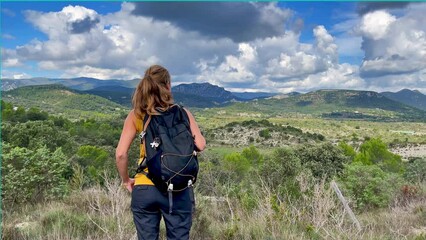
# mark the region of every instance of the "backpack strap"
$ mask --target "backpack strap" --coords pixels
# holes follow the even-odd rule
[[[136,171],[138,173],[142,173],[146,175],[149,178],[147,173],[143,170],[147,167],[146,164],[146,156],[145,141],[144,141],[146,133],[147,128],[151,120],[151,115],[148,115],[147,121],[143,125],[143,118],[142,120],[143,128],[140,134],[139,133],[140,143],[140,156],[144,155],[144,158],[140,163]]]

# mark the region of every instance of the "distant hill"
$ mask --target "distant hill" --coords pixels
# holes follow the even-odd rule
[[[391,92],[382,92],[381,94],[392,100],[409,105],[410,106],[418,108],[423,110],[426,111],[426,95],[425,95],[420,92],[415,90],[403,89],[395,93]]]
[[[211,97],[206,97],[198,95],[183,93],[175,92],[174,94],[173,92],[174,102],[176,103],[187,107],[206,108],[218,107],[228,105],[230,104],[230,102],[226,103],[217,98]]]
[[[269,97],[271,98],[276,99],[281,99],[290,97],[297,96],[303,93],[295,92],[289,92],[291,93],[283,94],[277,94],[273,96]]]
[[[3,91],[15,89],[19,87],[28,86],[54,84],[61,84],[72,89],[79,90],[106,98],[117,103],[127,106],[131,106],[131,97],[135,88],[140,80],[136,79],[127,81],[123,80],[101,80],[93,78],[80,77],[80,78],[63,79],[49,78],[36,78],[15,80],[13,79],[2,79],[2,87]],[[268,93],[239,93],[235,94],[221,87],[207,83],[194,83],[190,84],[181,84],[171,88],[176,102],[189,107],[198,107],[202,108],[228,105],[235,101],[247,101],[257,98],[261,98],[273,95]]]
[[[232,95],[232,93],[222,88],[208,83],[201,84],[197,84],[184,84],[173,87],[172,92],[175,102],[188,107],[197,107],[201,108],[221,106],[231,103],[236,97]],[[130,107],[131,105],[131,98],[135,88],[129,88],[116,85],[110,85],[108,86],[104,86],[85,91],[87,93],[97,95],[105,98],[125,106]]]
[[[181,84],[176,86],[172,88],[172,92],[175,93],[179,93],[196,95],[214,99],[217,99],[217,102],[224,102],[233,100],[237,99],[237,97],[233,95],[233,93],[224,89],[225,88],[217,86],[209,83],[192,83],[190,84]]]
[[[85,91],[86,93],[96,95],[102,97],[119,104],[127,107],[131,107],[132,101],[132,95],[135,89],[136,88],[131,88],[119,86],[109,85],[107,86],[103,86],[99,87],[89,90]]]
[[[426,112],[392,100],[376,92],[368,91],[344,90],[319,90],[304,94],[300,94],[293,96],[289,96],[281,98],[276,97],[243,103],[236,103],[223,109],[228,112],[262,113],[271,116],[284,115],[291,113],[298,113],[329,118],[348,118],[359,119],[382,120],[415,120],[426,121]]]
[[[42,85],[54,84],[55,82],[55,80],[54,79],[44,78],[40,78],[20,79],[11,79],[5,78],[1,80],[2,84],[2,91],[7,91],[18,88],[19,87],[25,86]]]
[[[237,98],[233,93],[228,91],[221,87],[207,83],[193,83],[191,84],[181,84],[173,87],[172,92],[175,103],[177,103],[189,107],[208,108],[228,105],[235,101],[242,101],[246,99]],[[103,97],[120,104],[130,107],[131,105],[131,98],[135,88],[129,88],[116,85],[110,85],[108,86],[104,86],[85,91],[85,92]]]
[[[22,87],[2,93],[2,100],[9,102],[18,106],[22,106],[26,108],[36,107],[53,115],[62,115],[70,119],[91,118],[108,118],[119,115],[124,111],[124,107],[118,104],[101,97],[74,90],[58,84],[54,84],[52,85],[46,85],[28,86]]]
[[[232,94],[238,98],[248,100],[264,98],[272,97],[276,95],[278,95],[278,93],[259,92],[232,92]]]
[[[232,113],[253,114],[257,115],[260,113],[271,116],[287,115],[295,113],[327,118],[341,118],[379,120],[405,120],[426,121],[426,111],[422,110],[426,103],[425,96],[417,91],[404,90],[397,93],[380,93],[369,91],[345,90],[319,90],[303,94],[296,92],[275,95],[264,98],[267,93],[233,93],[221,87],[207,83],[193,83],[174,86],[172,90],[175,102],[188,107],[208,108],[223,107]],[[77,94],[96,95],[121,105],[115,105],[116,108],[130,107],[132,94],[139,80],[124,81],[120,80],[101,80],[89,78],[58,79],[37,78],[39,79],[15,80],[4,80],[3,87],[12,88],[25,84],[33,84],[57,82],[69,86],[65,91],[72,92],[70,88],[79,89],[89,89],[84,92],[72,90]],[[13,90],[5,92],[2,96],[13,95]],[[37,98],[43,102],[44,98],[49,99],[48,95]],[[26,101],[23,97],[18,101]],[[30,98],[38,95],[34,93]],[[49,88],[45,86],[39,89]],[[392,100],[385,96],[391,96]],[[254,100],[249,98],[256,97]]]
[[[80,77],[78,78],[63,79],[61,78],[42,78],[20,79],[2,79],[2,90],[5,91],[11,90],[23,86],[45,85],[50,84],[60,84],[75,90],[89,90],[104,86],[111,86],[111,85],[131,88],[135,88],[139,81],[139,79],[129,80],[101,80],[93,78]]]

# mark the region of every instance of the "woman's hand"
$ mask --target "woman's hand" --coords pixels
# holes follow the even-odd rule
[[[133,178],[128,178],[130,179],[126,182],[123,182],[122,184],[123,188],[125,188],[131,193],[133,189],[135,181]]]

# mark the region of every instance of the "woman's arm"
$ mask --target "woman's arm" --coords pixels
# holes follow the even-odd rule
[[[195,119],[191,113],[186,109],[184,110],[186,111],[190,121],[190,128],[194,138],[194,142],[198,150],[202,151],[205,149],[206,145],[206,141],[201,132]]]
[[[127,188],[131,192],[133,188],[134,183],[134,179],[129,178],[128,173],[128,151],[132,142],[134,139],[136,132],[135,120],[135,116],[133,110],[128,114],[128,115],[124,123],[123,129],[121,135],[118,145],[116,149],[116,165],[122,180],[123,186]]]

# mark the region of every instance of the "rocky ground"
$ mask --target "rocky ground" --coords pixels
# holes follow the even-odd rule
[[[403,159],[408,160],[409,158],[416,157],[426,157],[426,144],[421,144],[423,145],[417,144],[415,145],[409,145],[405,147],[397,147],[390,149],[390,151],[401,156],[402,156]]]

